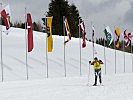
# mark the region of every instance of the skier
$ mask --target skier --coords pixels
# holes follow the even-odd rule
[[[97,78],[99,75],[99,79],[100,85],[102,85],[101,74],[101,65],[99,65],[104,63],[100,60],[99,61],[97,57],[95,57],[93,62],[89,61],[90,64],[93,65],[94,65],[95,75],[95,83],[92,85],[95,86],[97,85]]]

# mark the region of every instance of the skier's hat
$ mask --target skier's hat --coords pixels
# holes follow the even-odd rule
[[[96,58],[95,56],[94,60],[98,60],[97,56]]]

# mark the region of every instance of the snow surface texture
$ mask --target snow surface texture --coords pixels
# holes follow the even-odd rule
[[[74,38],[66,44],[66,73],[67,77],[64,79],[64,58],[63,54],[64,48],[64,37],[53,36],[53,52],[48,54],[49,63],[48,61],[49,69],[49,76],[48,80],[46,71],[47,70],[46,61],[46,34],[37,32],[34,32],[34,48],[32,52],[28,54],[28,63],[29,79],[30,80],[26,81],[26,77],[25,54],[25,30],[13,28],[12,27],[9,35],[5,35],[3,32],[3,52],[4,74],[4,82],[0,84],[0,100],[90,100],[133,100],[133,90],[132,83],[133,85],[132,63],[131,54],[125,52],[125,59],[126,63],[125,64],[126,68],[124,74],[124,53],[120,51],[116,51],[117,62],[116,64],[117,74],[115,74],[115,51],[111,49],[107,48],[105,49],[106,53],[106,76],[105,73],[105,65],[102,65],[102,77],[104,86],[93,87],[92,85],[94,81],[94,72],[93,67],[94,66],[90,67],[89,86],[88,85],[88,61],[93,60],[92,51],[92,43],[87,42],[87,47],[82,50],[82,77],[80,77],[80,65],[79,61],[80,57],[79,52],[79,39]],[[97,45],[95,45],[97,53],[96,56],[100,59],[105,63],[104,58],[104,47]],[[1,78],[1,67],[0,69],[0,80]],[[2,28],[5,29],[5,27]]]

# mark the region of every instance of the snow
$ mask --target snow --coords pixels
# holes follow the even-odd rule
[[[64,58],[63,54],[64,48],[63,41],[64,37],[58,36],[53,36],[54,42],[54,48],[52,53],[48,53],[48,57],[49,61],[48,63],[49,67],[49,78],[45,78],[47,77],[46,69],[47,71],[46,60],[46,34],[38,32],[34,32],[34,48],[32,52],[28,54],[28,64],[29,80],[26,80],[25,52],[25,30],[15,28],[11,28],[11,31],[9,35],[5,35],[3,32],[3,51],[4,73],[4,82],[0,82],[0,100],[133,100],[133,90],[132,83],[133,85],[132,60],[132,55],[129,53],[125,53],[125,59],[126,63],[125,64],[126,71],[124,74],[124,53],[120,51],[116,51],[117,62],[116,65],[117,72],[115,75],[115,51],[109,48],[105,48],[106,54],[106,75],[105,72],[105,63],[102,67],[102,77],[104,86],[99,86],[95,87],[91,86],[94,81],[94,73],[93,66],[90,67],[89,86],[88,85],[88,61],[93,59],[92,52],[92,43],[87,42],[87,47],[82,50],[82,67],[81,65],[82,72],[82,76],[80,76],[80,65],[79,61],[80,57],[79,52],[79,39],[74,38],[66,44],[66,72],[67,78],[64,77]],[[100,59],[104,61],[104,47],[99,45],[95,45],[97,53],[96,56]],[[1,67],[0,69],[0,81],[1,79]],[[5,28],[3,26],[3,31]]]
[[[51,78],[42,80],[26,81],[8,82],[0,83],[0,100],[45,100],[69,100],[98,100],[132,100],[133,96],[132,94],[133,88],[132,86],[133,82],[132,74],[127,74],[123,75],[119,75],[107,76],[103,77],[104,79],[104,86],[92,87],[94,86],[87,86],[87,77],[79,77],[61,78]],[[92,82],[93,79],[94,78],[90,78]]]

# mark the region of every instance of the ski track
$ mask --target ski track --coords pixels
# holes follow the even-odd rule
[[[127,74],[126,76],[122,74],[123,75],[119,75],[107,76],[104,77],[105,81],[104,86],[91,86],[91,87],[86,85],[87,81],[87,77],[77,77],[71,78],[73,77],[67,78],[51,78],[42,80],[26,81],[10,82],[0,83],[0,99],[3,100],[18,100],[16,99],[23,100],[28,100],[26,99],[35,100],[37,99],[40,100],[46,99],[51,100],[63,100],[61,99],[68,100],[84,100],[88,99],[97,100],[97,99],[102,100],[130,100],[133,98],[132,91],[133,90],[132,86],[133,82],[132,77],[133,75],[131,74]],[[93,80],[92,76],[90,79]],[[108,78],[108,80],[105,79]],[[131,80],[129,81],[126,80]],[[117,83],[116,81],[117,79]]]

